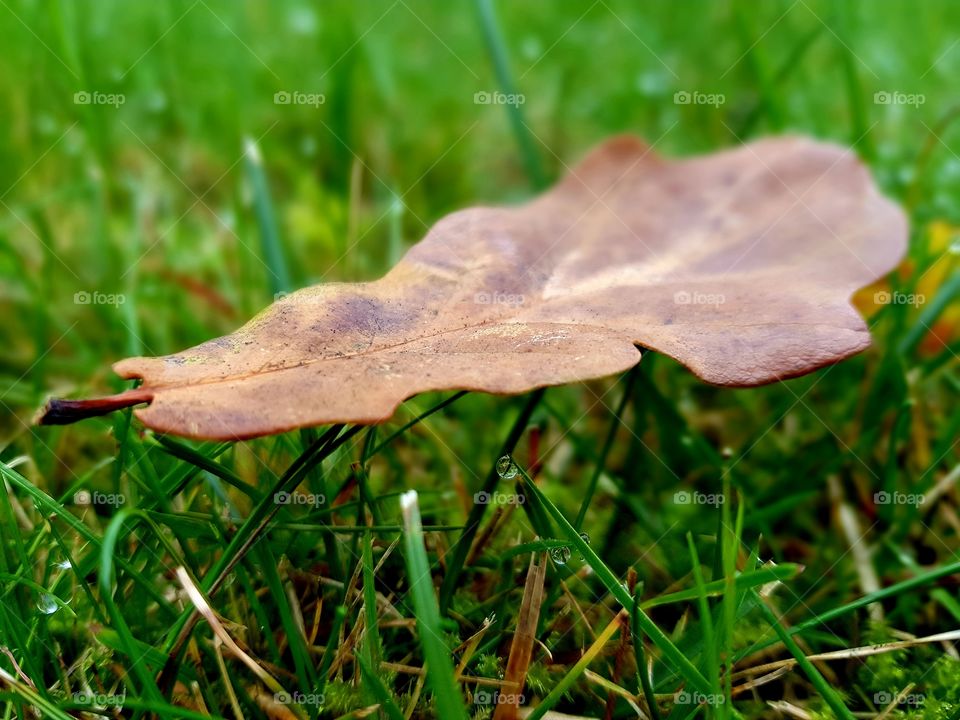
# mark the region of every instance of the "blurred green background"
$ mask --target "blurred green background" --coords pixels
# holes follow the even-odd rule
[[[271,300],[275,278],[265,256],[245,164],[245,138],[258,143],[276,207],[276,222],[292,285],[376,277],[442,214],[472,203],[517,201],[531,192],[504,105],[476,105],[475,94],[500,90],[472,3],[394,2],[9,2],[0,7],[4,49],[0,69],[2,216],[0,223],[5,402],[12,408],[31,407],[47,392],[67,390],[88,379],[88,371],[129,352],[166,353],[229,329]],[[497,5],[526,128],[545,177],[553,178],[591,146],[614,132],[636,132],[666,155],[709,151],[764,132],[799,131],[857,146],[889,193],[913,202],[917,219],[957,221],[960,172],[950,83],[960,68],[956,37],[960,8],[949,2],[602,2],[504,2]],[[123,308],[75,305],[74,293],[124,294]],[[676,104],[676,92],[721,94],[722,106]],[[876,104],[875,93],[919,95],[923,104]],[[315,94],[314,104],[277,105],[275,93]],[[78,105],[78,92],[94,99]]]
[[[127,446],[124,421],[107,418],[67,428],[31,428],[34,411],[51,395],[81,397],[122,389],[108,365],[124,356],[173,352],[232,330],[283,291],[319,282],[370,279],[381,274],[442,215],[473,204],[520,202],[611,133],[634,132],[667,156],[707,152],[770,133],[799,132],[855,147],[885,191],[904,205],[912,220],[910,254],[899,272],[860,299],[878,343],[858,358],[806,378],[748,392],[707,388],[666,358],[646,359],[587,524],[599,552],[618,571],[639,563],[648,594],[691,586],[685,533],[706,539],[717,528],[716,510],[669,502],[678,489],[720,492],[720,477],[733,481],[746,507],[745,533],[766,558],[805,564],[782,610],[817,615],[870,591],[856,546],[863,539],[880,586],[957,562],[956,440],[960,435],[957,302],[960,211],[960,4],[949,0],[780,0],[721,2],[698,0],[496,0],[499,33],[490,44],[477,2],[415,0],[321,1],[172,0],[168,2],[0,0],[0,457],[51,497],[69,497],[79,487],[111,488],[151,508],[150,485],[175,466],[140,435]],[[473,493],[523,400],[472,396],[437,415],[370,476],[378,493],[413,487],[440,495],[433,520],[463,522],[449,489]],[[618,391],[612,381],[550,391],[536,415],[551,497],[572,512],[581,500]],[[36,650],[38,669],[60,646],[81,654],[92,615],[75,583],[47,562],[56,555],[39,512],[9,488],[3,528],[6,583],[28,545],[39,585],[78,598],[72,630],[26,614],[21,642]],[[956,717],[956,654],[938,647],[870,668],[850,662],[829,677],[859,711],[875,711],[871,698],[915,684],[933,717]],[[919,635],[952,629],[960,620],[955,573],[933,591],[897,594],[887,606],[886,626]],[[231,447],[221,460],[256,485],[260,471],[251,456],[274,468],[298,453],[299,435]],[[830,650],[872,639],[864,613],[805,640],[808,649]],[[767,696],[746,697],[745,716],[770,712],[761,700],[785,696],[815,713],[830,714],[798,674]],[[206,486],[177,499],[176,510],[218,514],[227,503]],[[929,493],[946,477],[930,506],[875,506],[874,491]],[[158,644],[167,624],[144,614],[137,638]],[[100,535],[112,511],[70,508]],[[923,296],[914,304],[878,304],[877,290]],[[686,620],[670,613],[653,617],[681,640]],[[520,93],[519,110],[482,100],[499,92]],[[565,709],[585,712],[595,697],[574,689]],[[735,640],[741,647],[760,636],[759,623],[744,622]],[[311,548],[282,545],[295,564],[311,562]],[[859,538],[835,514],[842,505],[858,518]],[[401,419],[428,408],[439,397],[413,402]],[[556,680],[545,663],[539,681],[545,693]],[[345,456],[332,473],[345,478],[351,458]],[[132,588],[128,608],[148,602]],[[524,443],[522,460],[538,456]]]

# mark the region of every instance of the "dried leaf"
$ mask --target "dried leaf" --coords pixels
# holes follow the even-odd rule
[[[902,211],[879,193],[865,168],[850,151],[804,138],[775,138],[700,157],[665,161],[634,137],[617,137],[601,145],[550,191],[517,208],[470,208],[445,217],[382,279],[368,283],[320,285],[283,297],[235,333],[167,357],[126,359],[113,366],[123,378],[143,378],[142,387],[98,401],[51,401],[41,422],[65,422],[146,401],[136,416],[155,430],[200,438],[238,439],[333,422],[375,423],[389,418],[402,400],[424,391],[462,389],[508,394],[618,373],[640,361],[639,345],[674,357],[707,382],[731,386],[752,386],[800,375],[849,356],[869,346],[869,331],[848,300],[854,291],[892,270],[905,250],[907,229]]]

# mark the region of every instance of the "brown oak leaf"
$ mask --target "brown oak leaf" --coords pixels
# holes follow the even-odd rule
[[[375,423],[388,419],[403,400],[424,391],[465,389],[506,395],[625,371],[640,360],[639,345],[673,357],[710,384],[749,387],[800,375],[850,356],[870,345],[868,329],[849,301],[853,292],[891,271],[905,251],[908,226],[900,209],[879,193],[868,172],[851,150],[795,136],[774,138],[699,157],[665,160],[634,137],[616,137],[599,146],[550,190],[518,207],[474,207],[445,216],[382,279],[365,283],[326,283],[284,296],[234,333],[166,357],[123,359],[113,367],[123,378],[143,378],[142,386],[99,401],[51,400],[40,422],[66,422],[138,403],[150,404],[135,411],[144,424],[159,431],[200,438],[239,439],[334,422]]]

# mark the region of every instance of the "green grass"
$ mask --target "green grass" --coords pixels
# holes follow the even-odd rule
[[[359,717],[492,717],[532,553],[549,558],[535,642],[522,695],[538,717],[550,710],[597,718],[872,717],[894,704],[888,717],[960,718],[960,666],[954,650],[936,642],[861,659],[807,660],[810,655],[954,630],[960,618],[958,294],[960,290],[960,128],[954,89],[960,68],[960,6],[947,0],[856,0],[513,2],[176,0],[166,3],[0,1],[0,404],[0,717]],[[886,192],[904,205],[912,221],[909,257],[895,274],[861,298],[876,344],[858,357],[800,379],[746,391],[706,387],[674,362],[650,353],[626,376],[507,398],[453,392],[413,398],[386,426],[319,428],[231,445],[155,436],[125,412],[67,427],[33,428],[30,418],[47,397],[102,394],[125,387],[108,366],[125,355],[169,353],[230,331],[280,293],[312,283],[377,278],[444,213],[474,204],[520,202],[602,138],[621,131],[642,135],[666,156],[708,152],[773,132],[800,132],[855,147]],[[228,648],[186,594],[181,578],[187,577],[246,658]],[[475,104],[475,93],[523,94],[520,107]],[[674,103],[682,91],[724,95],[719,106]],[[275,104],[277,92],[323,95],[315,104]],[[876,291],[924,297],[916,304],[877,304]],[[123,96],[122,104],[77,104],[83,92]],[[877,493],[930,498],[921,505],[874,502]],[[752,675],[750,668],[793,659],[786,672]],[[875,93],[917,95],[915,104],[883,104]],[[511,454],[520,473],[501,479],[495,463]],[[400,496],[416,489],[416,512],[401,513]],[[473,501],[480,492],[499,499],[496,508]]]

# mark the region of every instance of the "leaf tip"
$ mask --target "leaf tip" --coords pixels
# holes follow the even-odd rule
[[[409,490],[401,494],[400,501],[401,509],[405,516],[416,509],[418,506],[418,495],[416,490]]]

